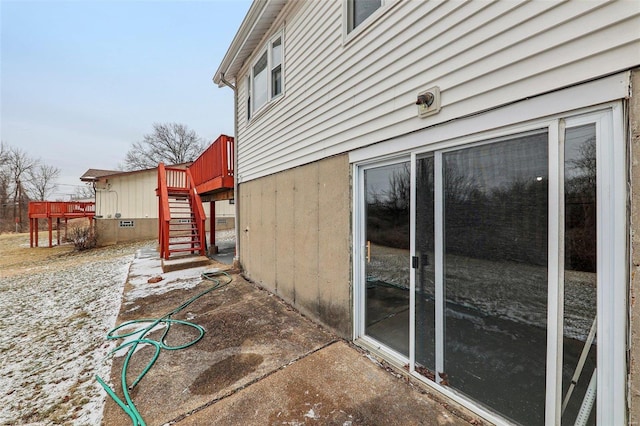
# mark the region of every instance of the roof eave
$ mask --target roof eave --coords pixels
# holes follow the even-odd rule
[[[213,82],[220,87],[225,85],[222,80],[232,81],[236,81],[236,74],[242,65],[259,44],[256,40],[261,40],[275,18],[285,5],[286,0],[254,0],[240,26],[218,68],[213,77]]]

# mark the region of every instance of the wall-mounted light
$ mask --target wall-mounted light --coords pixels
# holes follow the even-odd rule
[[[423,94],[418,95],[417,102],[416,100],[416,105],[422,106],[426,106],[427,108],[433,104],[435,97],[433,93],[432,92],[428,92]]]
[[[416,103],[418,110],[418,117],[425,117],[439,112],[441,108],[440,95],[440,91],[438,86],[435,86],[424,91],[418,94],[417,97]]]

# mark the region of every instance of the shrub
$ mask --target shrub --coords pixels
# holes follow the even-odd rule
[[[97,239],[95,231],[92,227],[88,226],[77,226],[72,228],[71,228],[68,234],[68,239],[73,243],[76,250],[79,251],[95,248],[97,245]]]

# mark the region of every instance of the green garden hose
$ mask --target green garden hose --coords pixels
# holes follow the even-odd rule
[[[112,329],[106,336],[107,340],[114,340],[128,337],[139,334],[139,338],[123,343],[108,353],[108,357],[112,356],[116,351],[129,347],[122,367],[121,380],[124,402],[102,378],[96,375],[96,379],[109,395],[131,419],[134,426],[145,426],[146,424],[131,398],[130,393],[152,367],[159,356],[162,349],[169,350],[179,350],[192,346],[204,337],[205,331],[202,326],[186,321],[170,318],[198,299],[214,290],[224,287],[232,281],[231,276],[222,271],[202,273],[202,279],[216,283],[213,286],[189,299],[173,310],[158,319],[144,319],[127,321]],[[131,358],[135,352],[139,344],[148,344],[154,346],[155,352],[152,358],[131,385],[127,385],[127,372]],[[198,332],[198,337],[187,343],[175,346],[167,345],[165,341],[173,324],[179,324],[195,328]],[[165,330],[159,341],[149,339],[145,336],[153,331],[155,327],[161,324],[165,326]],[[139,328],[134,331],[121,334],[115,334],[121,329],[133,324],[149,324],[145,327]],[[222,281],[219,276],[223,276],[226,280]]]

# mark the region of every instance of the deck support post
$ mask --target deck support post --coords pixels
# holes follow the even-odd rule
[[[210,201],[210,245],[209,250],[210,254],[218,254],[218,248],[215,241],[215,234],[216,218],[215,201]]]
[[[38,222],[36,221],[38,220],[34,218],[30,218],[29,220],[29,224],[30,242],[30,248],[33,248],[34,246],[34,234],[33,236],[34,228],[34,221]],[[37,228],[37,222],[36,224],[36,230]]]
[[[48,231],[49,243],[49,247],[52,247],[52,222],[53,222],[51,217],[48,217]]]

